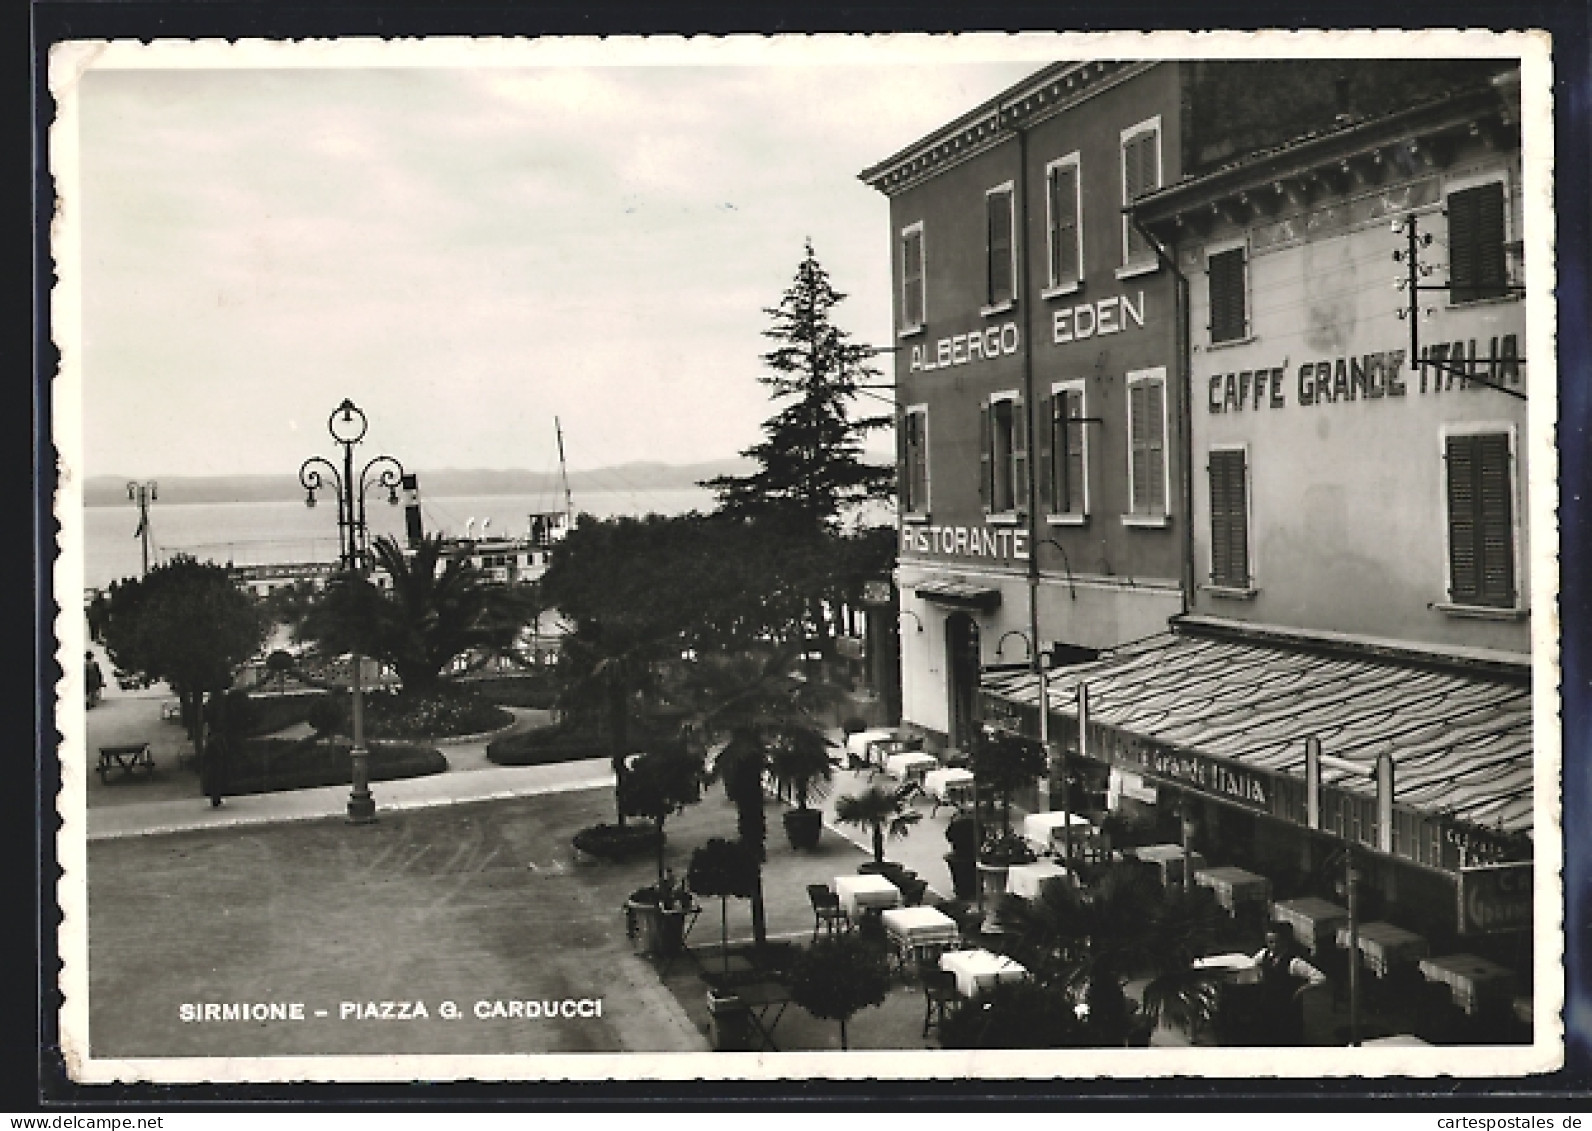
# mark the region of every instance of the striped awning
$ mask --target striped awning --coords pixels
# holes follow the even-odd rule
[[[1315,735],[1324,753],[1363,767],[1363,773],[1323,767],[1322,785],[1375,797],[1374,771],[1379,754],[1392,756],[1397,802],[1403,806],[1506,834],[1530,834],[1533,814],[1533,747],[1530,687],[1509,681],[1370,658],[1346,658],[1285,647],[1188,635],[1167,635],[1115,651],[1109,657],[1047,673],[1051,717],[1076,717],[1078,685],[1088,684],[1090,721],[1172,748],[1222,760],[1237,767],[1296,778],[1304,775],[1304,739]],[[1034,712],[1038,702],[1036,676],[1025,672],[985,673],[982,690]]]
[[[934,579],[920,582],[913,587],[916,595],[930,601],[954,607],[975,609],[981,611],[991,611],[1001,604],[1001,594],[998,588],[948,579]]]

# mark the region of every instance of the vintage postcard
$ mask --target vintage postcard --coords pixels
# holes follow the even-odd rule
[[[1551,40],[1545,33],[1377,32],[58,43],[50,53],[54,376],[60,759],[61,1044],[75,1082],[1531,1076],[1564,1063]]]

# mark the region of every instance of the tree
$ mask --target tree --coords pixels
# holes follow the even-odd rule
[[[908,784],[889,791],[875,784],[859,795],[843,795],[837,800],[836,817],[839,821],[868,829],[871,833],[873,857],[876,863],[884,863],[884,841],[906,835],[912,825],[921,820],[922,814],[910,808],[909,801],[917,787]]]
[[[1203,952],[1215,933],[1214,908],[1207,891],[1165,893],[1152,873],[1126,865],[1109,866],[1086,898],[1067,885],[1048,885],[1038,899],[1004,898],[1000,919],[1009,941],[1009,953],[1027,966],[1039,983],[1064,989],[1070,998],[1087,1006],[1087,1023],[1095,1044],[1125,1045],[1137,1024],[1152,1027],[1164,1020],[1185,1024],[1208,1022],[1216,1010],[1216,987],[1209,973],[1193,969],[1193,959]],[[1124,991],[1125,982],[1136,977],[1148,977],[1142,996],[1142,1015],[1137,1019]]]
[[[856,343],[831,320],[834,309],[846,296],[833,288],[809,241],[794,280],[777,307],[764,309],[774,322],[763,334],[776,345],[761,358],[771,373],[759,377],[774,400],[788,402],[762,426],[766,438],[742,453],[762,466],[747,477],[720,476],[702,484],[718,492],[720,512],[732,517],[748,519],[774,518],[789,530],[805,534],[837,529],[842,511],[850,504],[887,496],[893,485],[894,468],[866,463],[861,456],[866,433],[890,424],[889,417],[853,418],[851,407],[865,384],[880,375],[869,363],[878,351]]]
[[[661,884],[665,873],[665,851],[664,826],[667,818],[700,799],[703,776],[701,761],[680,744],[640,755],[629,769],[619,787],[619,808],[622,816],[640,816],[652,820],[658,833],[656,862],[658,878]]]
[[[165,680],[179,699],[184,723],[188,728],[213,801],[219,805],[221,782],[205,756],[204,696],[228,689],[239,666],[263,647],[267,629],[257,605],[236,583],[225,567],[180,554],[150,570],[142,579],[128,579],[113,588],[104,611],[103,632],[107,651],[116,669],[138,673],[148,681]]]
[[[1035,783],[1048,769],[1048,759],[1043,747],[1022,737],[1003,732],[985,729],[978,734],[972,751],[971,768],[981,789],[987,789],[1001,801],[1002,830],[1009,833],[1012,797],[1015,793]]]
[[[849,1020],[864,1008],[881,1005],[886,997],[889,984],[888,962],[882,951],[853,932],[821,938],[798,955],[791,972],[791,998],[816,1018],[839,1021],[842,1050],[848,1049],[847,1027]]]
[[[766,824],[763,782],[772,750],[784,747],[827,749],[828,740],[812,712],[828,695],[828,689],[800,678],[792,670],[798,656],[794,648],[766,649],[702,656],[684,666],[679,694],[687,701],[698,733],[708,741],[725,740],[715,762],[715,771],[737,811],[737,832],[759,865],[752,903],[754,934],[759,946],[767,941],[760,868],[766,857]]]
[[[758,873],[759,862],[749,846],[743,842],[714,837],[693,852],[688,869],[687,885],[694,894],[705,896],[718,896],[721,900],[721,951],[726,973],[728,968],[727,898],[751,898],[760,887]]]
[[[393,583],[388,596],[359,573],[346,573],[335,579],[302,624],[299,633],[332,653],[355,652],[379,659],[394,668],[405,692],[422,695],[436,691],[445,671],[460,655],[473,654],[480,659],[511,646],[523,620],[508,612],[518,601],[506,588],[492,584],[461,555],[449,553],[446,539],[428,536],[408,555],[393,538],[382,536],[372,546],[378,564]]]
[[[1056,987],[1028,981],[996,984],[975,998],[960,1002],[940,1026],[940,1043],[945,1048],[1027,1049],[1087,1046],[1090,1036],[1073,1003]]]

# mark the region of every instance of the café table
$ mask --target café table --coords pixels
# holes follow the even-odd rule
[[[1461,953],[1420,960],[1418,967],[1421,974],[1430,981],[1446,984],[1450,987],[1455,1005],[1468,1014],[1474,1015],[1486,1001],[1507,1001],[1514,993],[1515,974],[1507,968],[1474,954]]]
[[[863,910],[872,908],[885,909],[896,907],[902,903],[902,893],[892,882],[881,875],[869,873],[865,874],[842,875],[835,877],[830,886],[837,896],[842,908],[854,922]]]
[[[1095,830],[1088,818],[1076,813],[1054,811],[1027,815],[1023,822],[1023,836],[1041,852],[1055,851],[1058,844],[1064,843],[1064,831],[1070,823],[1074,846],[1086,843],[1093,838]]]
[[[882,742],[897,739],[900,735],[892,728],[875,728],[852,733],[846,737],[846,751],[852,761],[872,762],[872,747],[875,742]]]
[[[983,949],[946,951],[940,958],[940,968],[954,974],[959,992],[965,997],[972,998],[999,983],[1023,981],[1029,973],[1025,967],[1016,961]]]
[[[1055,883],[1062,883],[1076,888],[1076,880],[1071,872],[1049,860],[1041,860],[1032,863],[1012,865],[1008,869],[1006,891],[1010,894],[1027,899],[1036,899],[1042,896],[1046,887]]]
[[[885,764],[886,773],[904,782],[914,781],[921,785],[927,772],[939,766],[938,760],[932,755],[919,751],[908,751],[889,755]]]
[[[959,809],[972,801],[975,777],[972,772],[964,768],[948,767],[928,771],[924,774],[923,789],[934,801],[934,812],[942,805],[950,805]]]
[[[1218,904],[1234,915],[1245,905],[1269,903],[1270,891],[1270,881],[1265,877],[1237,867],[1227,866],[1201,869],[1195,872],[1195,884],[1212,888]]]
[[[1308,897],[1277,902],[1272,908],[1273,921],[1288,924],[1299,944],[1313,954],[1318,952],[1329,940],[1334,938],[1337,928],[1348,920],[1347,910],[1326,900],[1314,897]]]
[[[1224,981],[1234,984],[1251,984],[1258,983],[1260,979],[1260,969],[1252,955],[1238,952],[1229,952],[1201,957],[1194,960],[1193,968],[1197,970],[1217,972]]]
[[[1383,921],[1374,921],[1359,925],[1358,933],[1359,950],[1368,969],[1378,977],[1385,977],[1389,971],[1403,965],[1414,963],[1429,954],[1429,944],[1423,936]],[[1336,942],[1340,948],[1348,948],[1350,932],[1347,926],[1338,927]]]
[[[881,921],[894,950],[904,967],[909,959],[927,960],[937,956],[940,951],[957,946],[960,941],[960,932],[955,920],[934,908],[920,906],[885,909],[881,915]]]
[[[1155,864],[1160,873],[1163,886],[1182,882],[1185,853],[1183,846],[1175,844],[1157,844],[1127,850],[1127,854],[1139,860]],[[1190,867],[1196,871],[1205,867],[1205,860],[1199,852],[1190,851],[1186,853]]]

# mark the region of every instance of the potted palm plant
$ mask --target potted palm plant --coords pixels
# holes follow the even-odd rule
[[[678,952],[682,944],[687,921],[697,910],[688,888],[676,882],[665,865],[664,825],[669,816],[700,799],[703,773],[701,762],[681,745],[639,756],[621,781],[619,804],[624,815],[650,818],[657,833],[657,883],[634,892],[626,903],[627,933],[641,942],[641,949],[660,956]]]
[[[1032,863],[1036,858],[1036,854],[1023,836],[1008,830],[995,829],[991,831],[980,846],[977,861],[977,872],[986,896],[997,897],[1006,891],[1009,868],[1013,865]]]
[[[816,848],[822,834],[822,814],[818,809],[810,807],[810,801],[823,799],[832,776],[828,738],[817,730],[792,730],[780,735],[770,747],[769,765],[777,791],[782,798],[794,806],[782,816],[788,841],[793,849],[808,850]]]
[[[922,814],[910,808],[909,801],[916,787],[908,785],[890,791],[875,784],[859,795],[843,795],[838,800],[836,808],[836,820],[866,829],[870,832],[874,864],[884,864],[884,846],[886,840],[905,836],[912,826],[921,819]]]

